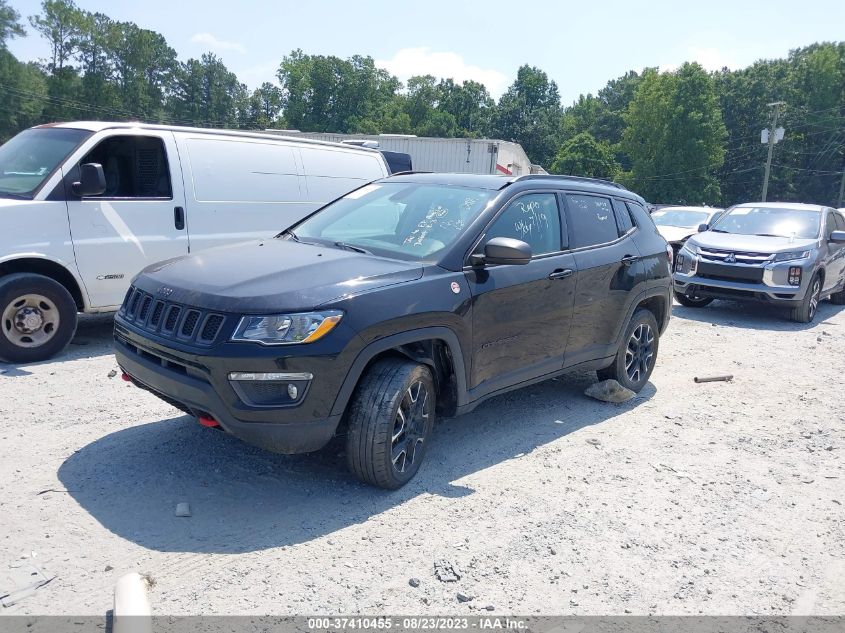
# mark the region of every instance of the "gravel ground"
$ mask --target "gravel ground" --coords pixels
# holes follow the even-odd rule
[[[622,405],[599,403],[582,395],[595,374],[574,374],[493,399],[467,416],[439,421],[427,460],[417,478],[398,492],[385,492],[356,483],[347,475],[338,445],[312,455],[285,457],[259,451],[193,420],[113,375],[109,318],[85,318],[69,351],[51,362],[25,366],[0,365],[0,580],[33,565],[54,580],[0,614],[101,614],[111,607],[113,582],[128,571],[148,572],[156,582],[150,596],[155,614],[473,613],[566,614],[842,614],[845,610],[845,552],[842,377],[845,366],[845,310],[825,302],[813,326],[796,325],[762,307],[719,302],[701,311],[677,306],[651,382],[635,400]],[[694,375],[735,374],[733,383],[694,384]],[[178,502],[190,503],[191,518],[173,516]],[[0,585],[0,595],[16,588]]]

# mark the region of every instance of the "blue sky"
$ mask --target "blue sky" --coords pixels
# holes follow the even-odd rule
[[[570,104],[579,94],[597,91],[610,79],[650,65],[668,69],[694,59],[709,69],[745,67],[758,59],[785,56],[789,50],[815,42],[845,40],[845,1],[821,0],[808,2],[720,0],[689,2],[618,2],[609,0],[590,2],[431,0],[416,2],[372,0],[345,1],[333,0],[242,0],[235,2],[180,0],[76,0],[79,7],[161,32],[183,60],[213,50],[246,83],[253,88],[266,80],[273,81],[282,56],[299,47],[307,53],[346,56],[358,53],[371,56],[401,79],[418,73],[480,80],[497,97],[513,81],[517,68],[525,62],[542,68],[558,83],[564,104]],[[11,41],[10,50],[19,58],[31,61],[47,57],[46,43],[30,30],[28,37]],[[11,0],[10,4],[25,17],[40,11],[38,0]]]

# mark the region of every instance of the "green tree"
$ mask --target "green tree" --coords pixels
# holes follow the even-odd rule
[[[480,137],[487,133],[490,123],[490,119],[495,103],[484,85],[478,82],[467,80],[460,84],[455,83],[452,79],[442,79],[437,86],[438,98],[438,110],[451,115],[455,122],[457,135],[469,137]]]
[[[535,67],[524,65],[519,70],[515,81],[500,99],[491,121],[491,131],[493,136],[520,143],[532,161],[542,164],[550,164],[554,157],[559,143],[559,130],[562,111],[558,89],[555,82],[549,80],[545,72]]]
[[[560,148],[551,167],[551,173],[603,178],[613,180],[620,171],[620,167],[609,144],[604,141],[597,141],[589,132],[581,132],[565,142]]]
[[[20,15],[13,7],[9,6],[6,0],[0,0],[0,50],[5,50],[7,46],[6,41],[11,38],[25,35],[25,31],[20,21]]]
[[[42,0],[42,13],[29,18],[31,24],[48,42],[51,48],[51,59],[47,64],[48,70],[53,73],[60,72],[72,58],[77,49],[83,13],[78,9],[72,0]]]
[[[169,105],[172,117],[181,123],[212,127],[236,127],[245,119],[241,110],[247,102],[245,86],[238,81],[236,75],[229,70],[217,56],[211,53],[202,54],[201,60],[190,59],[177,70],[174,95]]]
[[[701,66],[695,63],[687,63],[673,73],[659,73],[652,71],[646,73],[625,116],[627,127],[623,133],[622,148],[631,160],[632,168],[628,180],[629,184],[647,198],[657,202],[699,204],[706,203],[713,204],[720,201],[720,189],[717,174],[724,160],[724,140],[726,133],[713,80]]]

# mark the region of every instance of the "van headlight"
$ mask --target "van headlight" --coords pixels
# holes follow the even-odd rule
[[[321,339],[333,329],[341,320],[343,313],[337,310],[314,312],[256,316],[244,316],[240,321],[231,340],[235,341],[254,342],[265,345],[275,345],[305,343],[310,343]]]
[[[780,253],[776,253],[774,256],[773,262],[777,263],[778,262],[792,261],[795,260],[806,259],[810,257],[810,250],[804,251],[786,252]]]

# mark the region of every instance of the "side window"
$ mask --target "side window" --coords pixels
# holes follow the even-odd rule
[[[633,228],[634,224],[629,211],[624,202],[620,200],[614,199],[613,202],[613,206],[616,213],[616,218],[619,229],[620,236],[623,235]]]
[[[103,167],[106,183],[106,191],[99,197],[108,198],[172,198],[172,192],[169,171],[163,142],[160,138],[139,136],[114,136],[102,141],[83,158],[80,163],[99,163]]]
[[[571,224],[575,248],[590,246],[611,242],[619,238],[619,231],[611,201],[607,198],[591,195],[584,195],[568,194],[567,199],[568,218]]]
[[[508,207],[500,214],[486,232],[484,242],[495,237],[505,237],[518,239],[530,244],[534,256],[561,251],[561,226],[556,193],[533,193],[524,195],[509,203]]]
[[[654,230],[654,223],[649,214],[639,203],[633,202],[627,202],[626,204],[636,225],[641,229],[645,229],[650,227]]]
[[[832,233],[836,229],[836,225],[834,215],[832,212],[827,212],[824,233],[825,238],[829,240]]]
[[[835,215],[836,225],[836,230],[845,230],[845,216],[841,215]]]

